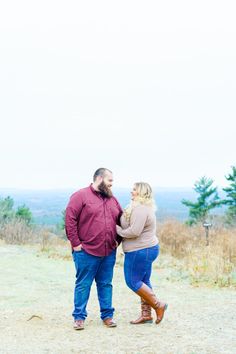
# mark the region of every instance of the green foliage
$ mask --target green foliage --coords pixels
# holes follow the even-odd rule
[[[190,226],[199,222],[204,222],[208,216],[210,211],[211,210],[221,205],[217,191],[217,187],[212,186],[214,182],[212,179],[209,179],[204,176],[194,183],[194,188],[195,192],[199,195],[196,202],[191,201],[183,199],[181,203],[189,208],[189,219],[187,222]]]
[[[8,221],[14,217],[15,213],[13,209],[14,204],[14,200],[9,196],[4,199],[1,199],[0,197],[0,222]]]
[[[18,207],[15,215],[16,217],[25,221],[27,223],[25,224],[30,224],[32,221],[32,214],[29,208],[24,204],[24,205]]]
[[[236,166],[232,166],[232,172],[227,175],[229,176],[225,176],[225,177],[229,183],[229,186],[222,189],[226,192],[226,199],[222,200],[221,204],[228,206],[228,208],[226,214],[226,219],[228,224],[236,224]]]
[[[64,210],[60,213],[62,214],[61,218],[61,222],[59,224],[59,228],[60,230],[64,230],[65,228],[65,214],[66,210]]]
[[[13,208],[14,204],[14,200],[9,196],[4,199],[0,199],[0,223],[4,223],[10,221],[11,221],[15,218],[17,218],[23,220],[28,224],[33,221],[32,220],[32,214],[29,208],[24,205],[18,207],[16,211]]]

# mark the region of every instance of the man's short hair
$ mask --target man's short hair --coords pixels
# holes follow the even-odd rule
[[[96,170],[93,176],[93,180],[95,183],[95,181],[98,176],[102,176],[102,177],[104,176],[106,172],[108,172],[112,173],[113,172],[106,168],[100,168]]]

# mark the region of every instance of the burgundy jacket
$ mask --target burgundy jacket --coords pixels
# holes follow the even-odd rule
[[[117,246],[116,240],[119,244],[121,241],[121,237],[116,234],[116,224],[120,224],[120,217],[122,213],[122,210],[120,205],[115,197],[107,198],[103,198],[99,192],[95,191],[91,184],[89,187],[81,189],[72,195],[66,209],[65,220],[65,228],[67,237],[71,243],[72,248],[81,245],[86,252],[95,256],[108,256]]]

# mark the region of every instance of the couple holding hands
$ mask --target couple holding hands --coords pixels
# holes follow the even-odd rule
[[[146,183],[135,183],[131,195],[131,202],[123,211],[117,199],[112,194],[113,175],[111,171],[105,168],[100,168],[94,173],[93,181],[91,185],[76,192],[71,196],[66,209],[65,220],[66,235],[71,244],[76,273],[74,296],[74,310],[72,314],[74,319],[74,329],[79,330],[84,329],[84,323],[87,316],[86,308],[90,293],[91,285],[95,279],[96,284],[102,322],[108,327],[117,327],[113,319],[114,309],[112,305],[112,285],[113,271],[116,259],[116,250],[121,241],[125,256],[124,263],[124,275],[127,286],[141,298],[141,314],[138,319],[130,322],[132,324],[148,323],[153,322],[151,311],[153,307],[156,314],[156,324],[160,323],[167,308],[167,304],[159,300],[154,293],[150,281],[153,261],[158,257],[159,251],[158,239],[156,235],[156,228],[155,203],[150,185]]]

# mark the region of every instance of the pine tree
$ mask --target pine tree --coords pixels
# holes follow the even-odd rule
[[[24,205],[17,207],[16,216],[17,218],[25,221],[27,223],[25,224],[30,224],[32,221],[32,214],[29,208]]]
[[[14,210],[13,209],[14,204],[14,200],[9,196],[4,199],[1,199],[0,197],[0,222],[4,222],[9,220],[13,218],[15,214]]]
[[[226,199],[224,199],[221,203],[224,205],[228,206],[228,208],[226,212],[227,222],[227,223],[232,224],[236,224],[236,166],[232,166],[232,172],[227,175],[229,176],[225,176],[225,177],[229,183],[229,186],[222,189],[226,192]]]
[[[217,188],[212,186],[214,182],[212,179],[209,179],[204,176],[194,183],[194,188],[195,192],[199,195],[196,202],[191,201],[183,199],[181,203],[189,208],[189,219],[187,222],[190,226],[199,222],[204,222],[207,218],[209,214],[210,210],[220,206],[219,198]]]

